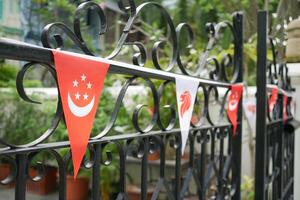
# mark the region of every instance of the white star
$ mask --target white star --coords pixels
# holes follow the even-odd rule
[[[73,82],[73,87],[78,87],[78,82],[79,81],[75,80]]]
[[[85,74],[82,74],[81,79],[81,81],[85,81],[86,79],[86,78]]]
[[[90,89],[92,88],[92,84],[90,82],[87,84],[87,88]]]
[[[88,99],[88,96],[86,92],[83,96],[85,101],[86,100]]]
[[[75,95],[75,97],[78,101],[81,95],[80,95],[78,91]]]

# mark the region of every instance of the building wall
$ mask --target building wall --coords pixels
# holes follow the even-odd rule
[[[0,28],[1,34],[2,36],[6,36],[11,38],[20,39],[22,35],[22,29],[20,17],[20,11],[19,4],[20,0],[0,0]]]
[[[294,199],[300,199],[300,189],[299,191],[300,185],[300,137],[300,128],[298,128],[295,133],[295,141],[294,160],[295,158],[294,167]],[[289,72],[289,73],[292,77],[291,76],[292,85],[296,90],[296,111],[295,118],[300,121],[300,101],[299,103],[300,97],[300,63],[295,63],[297,64],[288,64]]]

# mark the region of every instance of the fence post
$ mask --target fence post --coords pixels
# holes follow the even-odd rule
[[[266,161],[267,157],[266,152],[266,130],[267,132],[266,125],[267,107],[266,84],[266,78],[267,56],[267,11],[259,11],[257,19],[257,81],[256,79],[257,85],[257,103],[256,107],[257,112],[256,116],[256,150],[255,173],[255,200],[264,200],[266,195],[265,190],[265,185],[266,179],[265,175],[266,171]]]
[[[241,150],[242,144],[242,105],[240,102],[239,107],[238,118],[238,122],[240,122],[237,129],[237,134],[236,136],[232,138],[232,143],[233,147],[232,150],[233,160],[233,164],[235,167],[232,173],[232,176],[236,178],[233,179],[236,181],[236,191],[233,197],[233,199],[238,200],[241,198],[240,190],[241,180],[241,154],[242,148]],[[243,14],[240,12],[238,12],[234,14],[233,21],[233,26],[235,34],[234,56],[234,63],[235,69],[238,69],[236,82],[243,82]],[[241,102],[243,101],[241,96]]]
[[[92,189],[91,195],[93,200],[99,200],[100,198],[101,191],[100,182],[100,171],[101,173],[100,166],[101,168],[100,164],[102,156],[101,153],[101,144],[95,144],[93,148],[94,148],[95,158],[93,166],[92,175],[92,187],[95,188],[99,188],[99,190],[94,189],[93,191]]]
[[[15,199],[18,200],[25,200],[26,198],[26,188],[27,170],[27,155],[25,154],[18,154],[16,155],[17,169],[17,173],[15,191]]]

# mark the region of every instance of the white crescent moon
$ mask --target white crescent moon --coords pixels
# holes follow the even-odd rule
[[[235,109],[236,109],[236,108],[238,105],[238,101],[236,100],[231,100],[231,102],[229,104],[229,110],[232,111]]]
[[[90,103],[87,105],[83,107],[80,107],[76,105],[75,104],[72,100],[68,92],[68,105],[71,111],[75,116],[80,117],[84,117],[88,115],[91,111],[94,105],[95,97],[94,95]]]

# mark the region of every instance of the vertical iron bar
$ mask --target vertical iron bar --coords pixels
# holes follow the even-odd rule
[[[225,197],[224,188],[224,181],[223,177],[224,167],[224,139],[223,134],[222,136],[224,130],[217,130],[220,131],[219,146],[219,168],[218,185],[218,189],[220,197],[223,198]]]
[[[175,169],[175,180],[174,195],[176,200],[180,200],[181,181],[181,172],[180,174],[181,168],[181,147],[182,143],[181,142],[179,146],[176,150],[176,156],[175,160],[176,158]]]
[[[58,163],[59,169],[58,167],[59,177],[58,185],[59,189],[59,200],[65,200],[66,198],[66,187],[67,183],[66,179],[67,173],[67,169],[66,164],[62,158],[60,158],[59,160],[58,158]]]
[[[288,179],[290,180],[288,181],[292,181],[292,183],[289,190],[291,192],[287,192],[291,195],[290,196],[294,195],[294,168],[295,162],[294,164],[295,154],[295,132],[293,132],[292,135],[290,135],[288,136],[291,141],[290,140],[289,145],[291,149],[292,160],[290,162],[292,163],[288,163],[291,165],[291,169],[290,174]]]
[[[234,65],[237,70],[238,68],[237,81],[238,82],[243,82],[243,14],[240,12],[238,12],[234,14],[233,21],[233,26],[235,33],[234,57]],[[232,143],[233,147],[232,152],[233,160],[233,164],[236,168],[232,172],[233,177],[235,177],[236,185],[237,186],[236,191],[233,197],[234,200],[240,200],[241,196],[240,188],[241,182],[241,168],[242,136],[242,123],[239,123],[236,136],[232,138]],[[242,103],[239,104],[238,118],[238,122],[242,122]],[[244,101],[242,96],[240,102]]]
[[[122,146],[121,145],[123,144],[118,144],[119,158],[119,171],[120,175],[119,176],[120,192],[123,196],[126,192],[126,147]]]
[[[284,185],[284,176],[283,174],[285,170],[284,158],[284,145],[286,137],[284,131],[284,122],[283,122],[277,127],[277,131],[273,133],[276,134],[277,141],[278,143],[278,164],[276,167],[279,167],[279,171],[277,183],[279,184],[278,187],[277,196],[278,194],[278,199],[283,199],[283,195]]]
[[[144,155],[142,159],[141,182],[141,200],[146,200],[147,198],[147,190],[148,174],[147,175],[148,171],[147,169],[148,167],[148,152],[149,138],[145,138],[144,141]]]
[[[288,137],[289,137],[291,141],[290,140],[289,145],[291,149],[291,153],[292,157],[291,159],[292,159],[289,164],[292,165],[290,171],[291,169],[289,176],[289,181],[292,181],[292,185],[290,187],[288,194],[290,194],[290,196],[293,196],[294,194],[294,182],[295,184],[294,179],[295,181],[294,177],[295,173],[294,175],[295,159],[295,132],[293,132],[293,135],[289,135]]]
[[[94,145],[95,155],[94,162],[92,172],[92,192],[91,190],[92,195],[92,199],[95,200],[99,200],[100,198],[100,170],[101,152],[101,144],[96,144]]]
[[[257,78],[256,83],[257,81],[257,99],[256,130],[256,151],[255,174],[255,200],[263,200],[265,199],[266,167],[266,158],[267,160],[266,151],[266,120],[267,110],[266,81],[267,54],[267,11],[259,11],[257,19]]]
[[[27,169],[27,155],[25,154],[18,154],[16,155],[17,169],[16,185],[15,192],[15,199],[18,200],[25,200],[26,198],[26,187]]]
[[[198,191],[200,191],[199,196],[199,200],[205,200],[206,189],[205,186],[205,177],[206,155],[206,147],[207,137],[207,132],[201,132],[202,136],[203,134],[203,141],[201,141],[200,145],[201,145],[200,162],[200,184],[201,188],[198,188]]]

